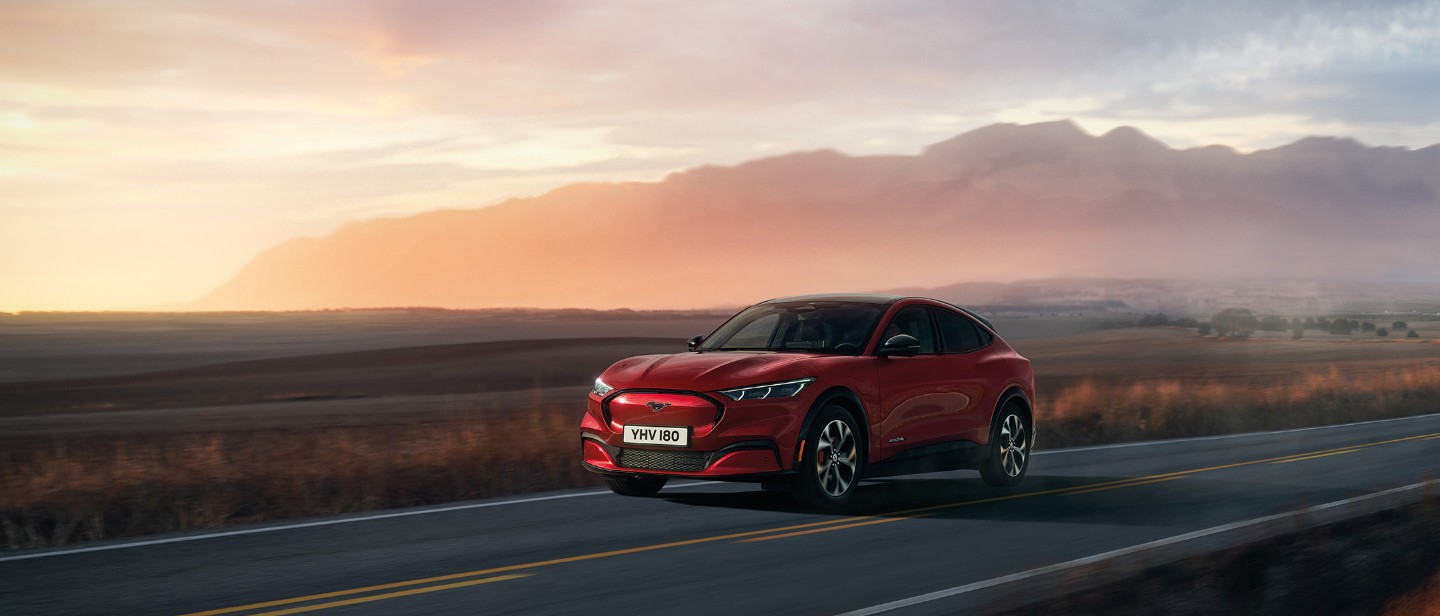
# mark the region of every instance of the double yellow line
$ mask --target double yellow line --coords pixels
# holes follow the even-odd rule
[[[698,538],[526,563],[370,586],[192,613],[184,616],[209,616],[236,613],[380,591],[525,570],[557,565],[735,539],[775,532],[801,529],[847,521],[842,519]],[[333,602],[256,614],[251,616],[273,616],[342,606],[367,601],[417,594],[471,584],[447,584],[442,587],[431,586],[406,592],[398,592],[367,596],[361,600]],[[473,581],[477,583],[495,582],[526,577],[531,574],[519,575],[505,575]]]
[[[278,616],[301,613],[420,594],[522,578],[527,577],[532,574],[513,574],[451,583],[358,597],[342,600],[301,606],[259,613],[251,616]],[[259,604],[199,613],[201,614],[217,614],[290,604],[360,593],[366,591],[395,585],[382,585],[367,588],[333,592]]]
[[[213,616],[288,606],[294,607],[255,613],[250,616],[275,616],[300,613],[445,590],[524,578],[534,574],[516,572],[551,566],[723,541],[753,543],[863,527],[931,516],[954,508],[1049,495],[1077,495],[1175,480],[1202,473],[1267,463],[1288,463],[1356,452],[1371,447],[1409,441],[1440,438],[1440,432],[1336,448],[1131,478],[1053,489],[1019,493],[890,512],[869,516],[851,517],[751,531],[718,535],[450,574],[191,613],[185,616]],[[352,597],[344,600],[312,603],[338,597]]]

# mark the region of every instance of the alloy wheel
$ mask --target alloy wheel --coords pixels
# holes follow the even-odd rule
[[[1024,470],[1028,457],[1028,436],[1024,423],[1018,415],[1009,414],[1002,423],[1000,431],[1000,445],[1001,467],[1008,476],[1016,477]]]
[[[832,497],[838,497],[846,493],[855,481],[858,458],[857,440],[849,425],[841,419],[834,419],[828,423],[822,431],[818,440],[815,460],[817,477],[821,488]]]

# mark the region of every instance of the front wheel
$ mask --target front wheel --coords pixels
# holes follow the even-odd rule
[[[644,476],[626,476],[622,477],[606,477],[605,481],[610,490],[618,495],[647,497],[655,495],[668,481],[668,477]]]
[[[826,406],[816,417],[806,437],[798,470],[799,476],[792,490],[793,497],[803,506],[814,509],[835,510],[843,508],[854,496],[861,474],[860,438],[855,420],[849,412],[838,406]]]
[[[1033,442],[1033,430],[1028,416],[1017,404],[1007,404],[997,416],[997,422],[992,428],[989,456],[980,469],[983,480],[990,486],[999,487],[1007,487],[1017,485],[1023,478],[1027,470],[1030,456],[1030,447]]]

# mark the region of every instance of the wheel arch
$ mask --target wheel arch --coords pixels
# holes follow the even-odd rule
[[[1020,385],[1011,385],[1000,395],[991,416],[989,433],[995,431],[995,423],[1002,409],[1012,402],[1018,403],[1029,421],[1030,427],[1030,441],[1029,445],[1033,448],[1036,436],[1036,425],[1033,406],[1030,397]]]
[[[868,414],[863,403],[855,392],[843,386],[832,386],[817,397],[807,413],[795,442],[796,459],[803,454],[801,444],[810,430],[815,418],[821,409],[830,404],[840,406],[850,412],[859,425],[857,427],[862,443],[860,449],[862,456],[862,465],[869,465],[871,437]],[[792,459],[790,463],[795,464],[796,460]]]

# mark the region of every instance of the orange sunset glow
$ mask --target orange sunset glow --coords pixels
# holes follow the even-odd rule
[[[1255,6],[1243,2],[1139,11],[1076,5],[854,2],[616,3],[413,1],[315,2],[0,2],[0,310],[318,308],[368,305],[670,307],[729,305],[772,294],[841,288],[862,290],[1063,275],[1156,275],[1139,260],[1185,275],[1210,275],[1190,265],[1203,248],[1148,226],[1141,247],[1181,250],[1155,259],[1092,252],[1089,241],[1104,241],[1103,220],[1080,240],[1057,228],[1034,231],[1048,250],[1004,257],[1005,237],[957,234],[990,256],[910,269],[848,257],[806,263],[806,251],[829,251],[820,233],[853,241],[876,223],[869,205],[986,208],[1013,201],[1007,215],[1020,222],[1036,196],[1072,194],[1072,187],[1034,188],[1023,169],[1009,175],[965,176],[969,192],[945,194],[894,187],[916,178],[954,186],[926,148],[992,124],[1073,127],[1012,137],[1027,143],[1081,148],[1130,138],[1127,126],[1176,153],[1221,143],[1238,156],[1277,149],[1308,136],[1331,136],[1418,153],[1440,140],[1440,7],[1425,1],[1378,6]],[[643,241],[678,233],[737,248],[791,238],[793,251],[736,257],[714,249],[679,259],[609,247],[597,237]],[[1434,281],[1406,240],[1375,243],[1375,266],[1349,272],[1342,265],[1276,274],[1371,276]],[[681,300],[637,299],[655,285],[712,269],[718,282]],[[955,239],[929,235],[894,250],[894,262],[924,258]],[[783,278],[753,274],[778,258],[798,262]],[[308,294],[309,276],[344,280],[346,287]],[[777,212],[779,229],[746,226],[764,212]],[[953,154],[944,169],[979,169],[975,159]],[[927,225],[963,224],[964,217],[937,214]],[[589,260],[613,269],[601,274],[571,266]],[[1095,182],[1138,195],[1123,178]],[[632,284],[617,272],[641,270],[650,276]],[[1258,253],[1244,253],[1234,267],[1248,269]],[[420,268],[384,279],[397,263]],[[502,212],[477,213],[517,197]]]

